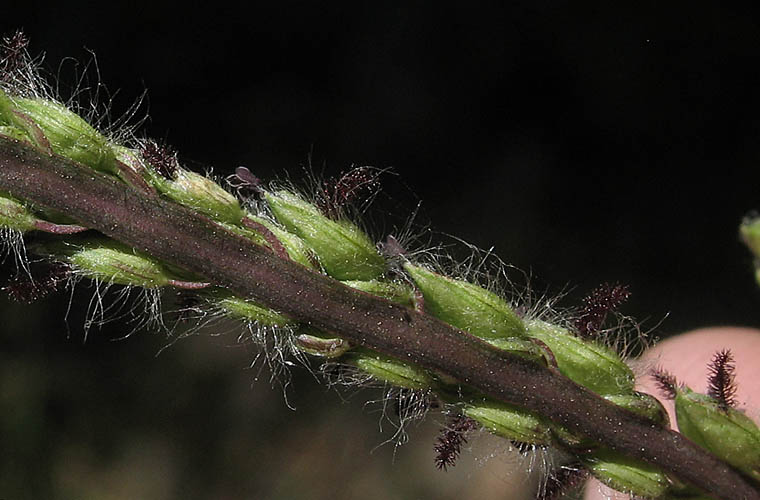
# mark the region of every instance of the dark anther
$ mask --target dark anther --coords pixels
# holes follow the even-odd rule
[[[246,198],[261,194],[261,180],[256,176],[245,166],[240,166],[236,168],[235,173],[227,177],[226,180],[229,186],[235,189],[239,197]]]

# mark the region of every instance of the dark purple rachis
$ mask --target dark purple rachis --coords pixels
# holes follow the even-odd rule
[[[736,406],[736,396],[737,386],[735,380],[735,366],[732,354],[729,349],[724,349],[716,353],[708,366],[709,373],[708,382],[708,395],[715,399],[722,410],[727,412],[729,408]]]
[[[435,461],[437,468],[445,470],[449,467],[453,467],[461,451],[462,444],[467,443],[466,434],[477,427],[477,423],[472,419],[463,415],[459,414],[449,419],[449,424],[441,430],[434,449],[436,453]]]
[[[574,321],[574,325],[581,336],[591,336],[598,333],[605,321],[608,313],[614,312],[629,298],[630,293],[626,285],[604,283],[593,290],[589,295],[584,298],[583,303],[579,317]]]

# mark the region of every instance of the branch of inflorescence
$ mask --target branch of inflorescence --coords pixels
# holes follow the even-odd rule
[[[215,284],[277,310],[294,319],[334,333],[354,343],[446,375],[499,400],[521,406],[617,452],[655,465],[677,478],[722,499],[760,499],[760,492],[738,472],[676,432],[670,431],[605,400],[551,369],[503,350],[499,350],[432,317],[372,295],[357,291],[232,233],[194,211],[145,192],[129,188],[125,184],[58,156],[49,156],[13,140],[0,136],[0,191],[68,215],[82,225],[201,276]]]

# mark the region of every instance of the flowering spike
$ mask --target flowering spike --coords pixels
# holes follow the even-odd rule
[[[735,399],[737,388],[735,380],[735,366],[733,362],[733,357],[729,348],[716,353],[708,367],[710,374],[708,380],[709,387],[708,394],[718,402],[718,406],[725,411],[737,404]]]

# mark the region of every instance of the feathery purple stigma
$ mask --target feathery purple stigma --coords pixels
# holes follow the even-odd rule
[[[604,283],[596,288],[587,296],[583,300],[584,305],[579,316],[573,323],[581,336],[590,336],[598,333],[605,321],[608,313],[613,312],[629,298],[630,293],[626,285]]]
[[[175,180],[179,167],[179,163],[177,157],[177,153],[171,146],[164,144],[160,144],[153,140],[140,141],[139,150],[142,158],[147,162],[163,177],[169,180]]]
[[[8,83],[12,80],[14,74],[27,65],[28,59],[27,49],[29,41],[22,31],[18,30],[12,35],[8,37],[4,37],[0,43],[0,81]]]
[[[435,460],[437,468],[445,470],[449,467],[453,467],[461,451],[462,444],[467,443],[466,434],[477,426],[476,422],[470,418],[460,414],[450,418],[448,426],[442,429],[435,446],[436,456]]]
[[[378,191],[380,184],[378,179],[379,175],[377,171],[368,167],[358,167],[344,173],[337,179],[332,179],[323,182],[322,186],[317,195],[316,203],[321,212],[330,218],[338,218],[342,208],[360,198],[369,199]]]
[[[563,466],[553,473],[537,496],[537,500],[557,500],[561,498],[571,490],[582,483],[588,476],[588,471],[582,468],[580,462],[573,467],[567,466]]]
[[[729,349],[724,349],[716,353],[708,366],[709,373],[708,382],[708,395],[717,400],[719,407],[725,411],[736,405],[736,396],[737,386],[735,380],[735,366],[732,354]]]
[[[660,367],[651,372],[651,375],[654,379],[661,393],[668,399],[673,399],[676,397],[678,385],[676,377]]]

